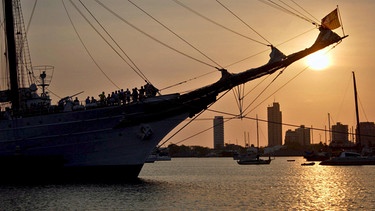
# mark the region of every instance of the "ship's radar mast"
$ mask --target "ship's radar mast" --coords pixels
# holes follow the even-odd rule
[[[50,84],[52,79],[54,68],[54,66],[47,65],[43,65],[41,66],[35,66],[34,65],[33,70],[35,73],[39,72],[39,78],[36,79],[37,83],[37,87],[38,86],[42,88],[42,96],[47,96],[48,94],[46,91],[46,86],[47,88]]]

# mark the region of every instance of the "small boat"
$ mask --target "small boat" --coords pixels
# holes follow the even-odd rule
[[[287,160],[287,162],[294,162],[296,160],[292,159],[288,159],[290,160]]]
[[[156,161],[171,161],[171,156],[169,155],[168,148],[164,148],[160,149],[161,148],[155,148],[153,151],[146,160],[145,163],[154,163]]]
[[[307,161],[320,161],[327,160],[331,157],[330,156],[328,152],[317,152],[311,151],[313,152],[307,152],[306,150],[304,157],[306,160]]]
[[[258,165],[269,164],[271,163],[271,159],[270,156],[268,160],[260,159],[258,156],[257,158],[243,159],[238,160],[237,163],[241,165]]]
[[[311,162],[307,163],[302,163],[301,166],[310,166],[315,165],[315,162]]]
[[[344,151],[343,153],[342,151],[338,157],[334,157],[328,160],[323,161],[319,164],[322,165],[339,165],[337,166],[346,165],[375,165],[375,157],[373,156],[366,157],[362,156],[361,155],[360,153],[352,152],[348,152]]]

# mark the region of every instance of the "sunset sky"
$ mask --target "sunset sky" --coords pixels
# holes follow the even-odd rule
[[[99,21],[149,80],[165,94],[188,91],[214,82],[220,78],[220,73],[214,67],[219,65],[234,73],[260,66],[268,62],[270,50],[267,46],[251,40],[246,37],[265,43],[269,42],[287,55],[311,46],[320,31],[312,24],[295,15],[289,14],[263,3],[269,1],[243,0],[219,0],[221,4],[213,0],[178,0],[204,17],[197,15],[171,0],[133,0],[132,2],[169,28],[170,32],[128,1],[120,0],[107,0],[101,2],[122,18],[116,17],[92,0],[82,0]],[[231,120],[225,123],[225,142],[244,145],[244,132],[250,133],[250,143],[256,144],[256,130],[254,118],[258,115],[259,120],[267,120],[267,107],[274,102],[280,103],[283,122],[283,137],[288,129],[295,129],[294,125],[303,125],[320,129],[328,128],[328,112],[331,116],[331,124],[338,122],[354,127],[355,123],[352,70],[356,75],[360,106],[360,121],[375,121],[375,59],[374,22],[375,0],[326,0],[310,1],[306,0],[280,1],[274,0],[280,4],[284,2],[306,15],[315,17],[316,22],[339,6],[345,34],[350,36],[334,48],[328,47],[322,54],[329,59],[327,67],[319,71],[308,68],[306,58],[290,66],[272,83],[277,74],[247,83],[245,87],[245,93],[251,92],[244,99],[243,108],[250,107],[244,112],[247,118]],[[97,67],[85,51],[66,14],[62,1],[39,0],[28,32],[28,39],[33,65],[53,65],[55,68],[49,92],[55,104],[60,98],[85,91],[77,97],[82,101],[88,96],[97,97],[103,90],[107,93],[123,88],[123,89],[144,86],[144,81],[111,49],[79,14],[68,0],[64,0],[65,5],[81,38],[101,69]],[[197,145],[213,147],[213,129],[190,138],[189,137],[211,127],[215,116],[222,115],[228,119],[240,113],[233,92],[229,92],[207,111],[168,142],[189,145]],[[25,22],[29,22],[32,9],[34,4],[34,0],[21,0]],[[267,124],[261,121],[259,127],[261,147],[267,145]],[[325,142],[325,132],[317,130],[313,132],[313,143]],[[166,47],[126,24],[124,20],[130,23],[159,41],[170,46]],[[73,0],[94,26],[99,26],[85,11],[79,1]],[[242,35],[235,34],[213,23],[213,21]],[[184,81],[188,82],[168,89],[164,88]],[[339,28],[334,31],[342,37],[344,32]],[[175,33],[187,41],[193,48],[179,39]],[[171,48],[189,55],[192,59],[178,53]],[[224,115],[215,111],[228,113]],[[226,10],[223,5],[231,11]]]

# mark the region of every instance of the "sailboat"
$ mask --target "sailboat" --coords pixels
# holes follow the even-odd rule
[[[222,75],[220,79],[213,83],[183,94],[177,93],[162,95],[151,95],[139,101],[133,103],[80,107],[74,104],[72,96],[61,99],[57,105],[52,105],[49,93],[44,89],[49,86],[47,71],[49,66],[42,68],[40,75],[35,76],[36,81],[27,86],[21,83],[20,68],[24,68],[23,64],[28,48],[25,41],[26,35],[20,4],[20,0],[3,0],[4,14],[4,27],[5,33],[7,70],[9,77],[10,88],[0,92],[0,101],[11,105],[0,113],[0,165],[2,181],[48,180],[59,179],[67,180],[72,179],[82,179],[86,181],[97,179],[107,181],[137,179],[140,172],[146,160],[152,151],[165,136],[185,119],[193,117],[217,101],[217,97],[220,93],[263,76],[271,74],[315,52],[340,41],[347,36],[340,37],[328,27],[321,26],[319,35],[313,45],[301,51],[285,56],[276,47],[271,46],[270,60],[260,67],[249,69],[239,73],[231,73],[225,69],[219,69]]]
[[[332,157],[329,159],[325,160],[320,163],[320,165],[335,165],[339,166],[360,165],[375,165],[375,156],[362,156],[360,153],[351,151],[341,151],[339,155],[336,157]],[[351,147],[349,148],[354,148],[358,151],[362,150],[362,148],[360,128],[359,114],[358,107],[358,101],[356,83],[355,74],[356,73],[352,72],[353,77],[353,81],[354,97],[356,114],[357,132],[357,142],[355,147]]]
[[[256,132],[257,138],[257,146],[256,151],[254,155],[249,155],[242,157],[237,161],[238,164],[243,165],[258,165],[269,164],[271,163],[271,159],[270,155],[268,160],[261,159],[260,156],[261,155],[259,151],[259,132],[258,121],[258,117],[256,117],[256,122],[257,134]]]

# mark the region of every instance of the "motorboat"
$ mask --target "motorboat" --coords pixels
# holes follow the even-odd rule
[[[320,165],[340,165],[338,166],[345,165],[375,165],[375,157],[373,156],[363,156],[359,153],[355,152],[342,151],[337,157],[332,157],[331,159],[327,160],[321,162]]]

